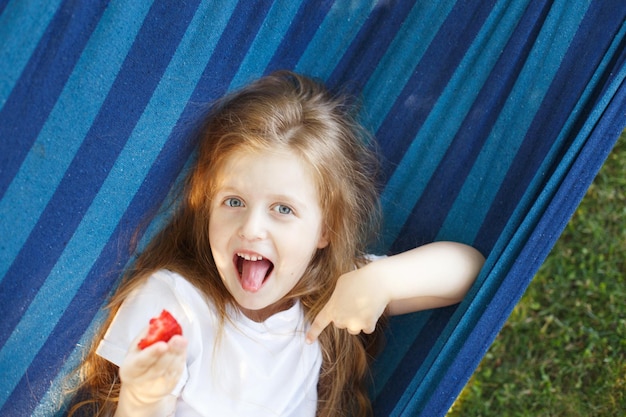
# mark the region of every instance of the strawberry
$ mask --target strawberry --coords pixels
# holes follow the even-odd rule
[[[138,345],[140,349],[144,349],[149,346],[159,341],[169,341],[169,339],[175,335],[182,335],[182,328],[173,316],[168,311],[164,309],[158,317],[151,318],[149,322],[149,331],[145,338],[141,339]]]

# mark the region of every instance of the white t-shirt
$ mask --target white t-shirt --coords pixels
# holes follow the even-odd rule
[[[118,366],[122,363],[131,342],[147,325],[150,318],[159,315],[162,309],[167,309],[179,322],[188,341],[187,364],[183,376],[172,394],[178,397],[176,417],[243,416],[283,416],[304,417],[316,415],[317,385],[322,358],[318,342],[309,345],[305,343],[306,325],[301,305],[298,301],[290,309],[275,314],[262,323],[254,322],[233,309],[229,312],[233,323],[226,321],[219,345],[216,345],[218,318],[215,310],[195,287],[177,273],[161,270],[152,275],[141,287],[133,292],[123,303],[97,349],[98,354]]]

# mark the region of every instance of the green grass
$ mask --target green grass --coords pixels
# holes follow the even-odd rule
[[[450,412],[448,417],[495,416],[501,417],[532,416],[571,417],[626,416],[626,134],[625,130],[563,234]]]

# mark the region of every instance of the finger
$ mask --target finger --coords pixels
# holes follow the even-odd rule
[[[362,332],[366,334],[370,334],[374,332],[376,327],[376,322],[372,323],[366,322],[367,323],[354,322],[345,326],[345,327],[348,332],[353,335],[357,335]]]
[[[374,320],[370,319],[362,324],[361,329],[362,332],[366,334],[371,334],[375,331],[377,322]]]
[[[158,362],[162,360],[168,350],[167,344],[164,342],[158,342],[150,346],[149,346],[142,350],[137,350],[128,353],[131,353],[126,357],[131,360],[133,364],[133,368],[139,371],[145,371],[154,367]]]
[[[347,328],[346,330],[352,335],[357,335],[361,333],[361,329],[359,328]]]
[[[183,353],[187,350],[186,349],[188,343],[187,340],[184,336],[178,335],[174,335],[168,342],[171,351],[177,354]]]
[[[164,368],[175,366],[177,367],[177,364],[184,363],[186,362],[186,354],[187,340],[182,336],[176,335],[170,339],[167,343],[163,342],[159,342],[165,344],[165,350],[159,360],[161,361],[161,366]]]
[[[367,334],[372,334],[375,330],[376,326],[374,325],[363,329],[362,331]]]
[[[145,371],[151,368],[157,364],[157,362],[161,361],[164,355],[170,350],[167,343],[160,341],[153,344],[143,349],[139,348],[138,345],[139,341],[147,335],[149,327],[147,325],[142,331],[131,343],[127,356],[127,361],[131,362],[134,369],[138,371]]]
[[[155,370],[170,381],[177,381],[182,374],[185,366],[185,360],[184,356],[180,355],[177,356],[171,355],[167,358],[163,358],[162,362],[158,364]]]
[[[187,341],[184,337],[180,336],[174,336],[168,343],[169,348],[167,354],[168,358],[167,359],[169,363],[167,368],[182,369],[186,361],[187,351],[186,349],[187,345]]]
[[[319,336],[322,332],[332,321],[326,316],[324,309],[322,311],[318,314],[307,333],[306,338],[306,343],[310,344],[314,342]]]

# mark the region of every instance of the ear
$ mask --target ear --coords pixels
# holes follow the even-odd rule
[[[325,227],[324,226],[320,234],[317,246],[318,249],[321,249],[327,246],[330,242],[329,243],[327,228]]]

